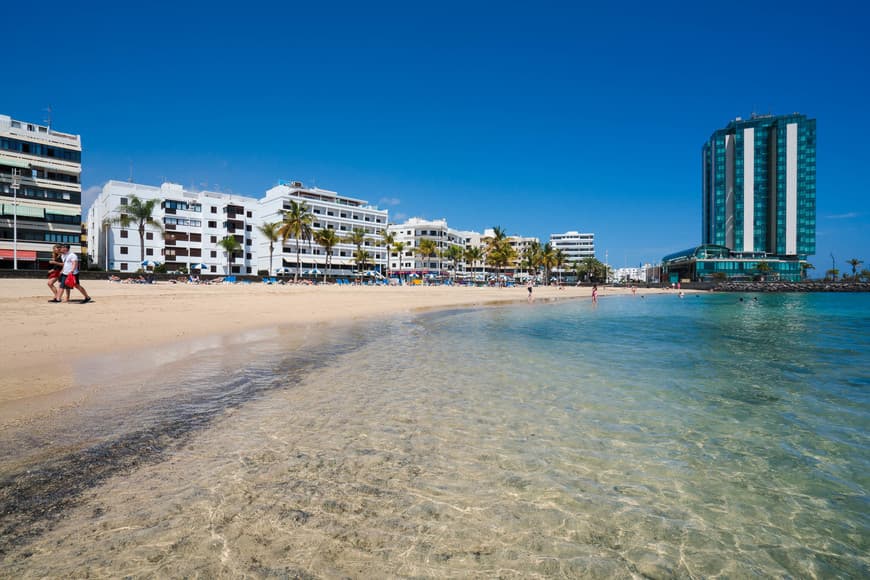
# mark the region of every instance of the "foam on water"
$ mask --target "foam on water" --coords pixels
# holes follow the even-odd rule
[[[340,330],[307,347],[274,336],[227,350],[198,352],[190,364],[172,363],[172,377],[154,378],[148,405],[80,406],[69,418],[77,426],[74,449],[54,452],[62,426],[44,426],[31,437],[43,451],[0,466],[26,498],[28,482],[14,477],[87,453],[91,437],[111,450],[97,465],[115,465],[101,478],[83,483],[45,518],[35,508],[23,519],[10,502],[0,502],[3,525],[15,522],[19,541],[3,543],[3,575],[204,576],[373,577],[505,577],[868,576],[868,378],[870,374],[870,303],[864,295],[759,296],[758,302],[718,296],[606,299],[596,308],[585,302],[452,312]],[[23,443],[21,432],[4,434],[3,443]],[[137,402],[136,390],[124,386],[120,398]],[[74,459],[52,475],[75,472]]]

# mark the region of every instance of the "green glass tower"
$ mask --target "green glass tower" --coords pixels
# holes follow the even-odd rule
[[[732,252],[750,257],[766,257],[787,260],[804,260],[815,253],[816,189],[816,120],[799,114],[753,116],[747,120],[738,118],[723,129],[715,131],[702,148],[703,210],[702,243],[724,246]]]

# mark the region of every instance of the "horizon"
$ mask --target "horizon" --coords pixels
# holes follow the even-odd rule
[[[523,6],[442,4],[410,7],[403,4],[270,7],[267,19],[253,7],[229,16],[188,5],[159,10],[111,5],[84,15],[71,5],[49,2],[45,8],[54,17],[40,24],[41,39],[65,39],[61,56],[56,42],[33,43],[27,26],[10,26],[6,36],[16,70],[47,72],[12,75],[11,89],[0,96],[0,114],[43,125],[50,105],[53,129],[82,136],[82,216],[108,180],[129,181],[157,187],[166,180],[183,186],[259,198],[282,178],[336,191],[389,211],[391,221],[445,218],[452,229],[481,231],[499,225],[510,234],[549,240],[549,235],[573,230],[596,234],[596,257],[614,268],[659,262],[664,255],[701,244],[700,148],[710,135],[737,117],[798,112],[818,120],[817,253],[809,258],[817,277],[829,268],[831,253],[841,273],[850,257],[868,261],[866,194],[870,181],[862,163],[870,154],[866,141],[868,80],[855,71],[866,70],[870,45],[861,28],[869,9],[857,3],[830,3],[819,9],[809,3],[733,4],[722,8],[675,3],[582,7],[551,2],[528,12]],[[19,5],[10,9],[9,22],[28,22],[32,13]],[[735,24],[734,14],[752,15]]]

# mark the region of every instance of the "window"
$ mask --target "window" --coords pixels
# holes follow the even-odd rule
[[[252,226],[250,225],[246,225],[246,231],[251,232],[252,230]]]
[[[213,206],[211,206],[210,210],[212,214],[216,214],[217,212],[217,207]]]
[[[145,238],[148,240],[153,240],[153,234],[152,232],[148,232],[145,234]]]
[[[252,213],[251,211],[247,211],[246,214],[247,218],[252,218]]]
[[[152,248],[148,248],[147,250],[146,248],[146,255],[151,256],[153,256],[153,250]]]
[[[212,244],[216,244],[217,242],[217,236],[210,236],[210,241]]]
[[[120,265],[120,269],[123,270],[127,270],[128,268],[128,264],[126,263],[121,263]]]
[[[121,230],[120,235],[121,238],[128,238],[128,231],[126,230]]]
[[[127,255],[128,253],[128,247],[124,246],[120,247],[120,253],[123,255]]]
[[[128,198],[124,197],[121,197],[120,200],[120,205],[128,205]]]
[[[252,258],[252,254],[251,253],[247,253],[246,255],[246,259],[249,260],[253,259]]]
[[[210,253],[210,257],[212,258],[216,258],[217,256],[217,252],[215,251],[211,251]]]
[[[211,228],[216,228],[217,226],[217,222],[215,221],[209,221],[208,223],[208,227]]]

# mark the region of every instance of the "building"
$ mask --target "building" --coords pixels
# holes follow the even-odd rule
[[[816,120],[794,112],[790,115],[754,115],[748,120],[737,118],[722,129],[715,131],[702,148],[702,245],[667,256],[663,261],[663,274],[671,279],[746,278],[764,277],[793,281],[800,280],[807,258],[816,251]]]
[[[569,263],[578,262],[585,258],[595,258],[594,233],[582,233],[575,231],[570,231],[562,234],[550,234],[550,243],[554,250],[561,250],[566,256]]]
[[[446,219],[430,220],[414,217],[401,224],[392,224],[387,228],[394,236],[394,242],[405,244],[401,256],[395,251],[391,251],[389,272],[400,276],[415,275],[446,275],[451,268],[459,272],[465,270],[464,259],[455,264],[443,256],[450,246],[459,246],[464,250],[473,245],[480,246],[482,236],[476,232],[459,230],[449,227]],[[417,253],[424,238],[434,240],[436,250],[435,254],[425,257]]]
[[[639,267],[624,267],[614,269],[612,273],[612,279],[618,282],[624,283],[639,282],[647,282],[647,272],[651,265],[647,264]]]
[[[335,230],[341,242],[333,249],[330,268],[326,269],[327,254],[325,249],[313,242],[299,240],[299,247],[303,273],[324,273],[330,276],[352,275],[357,269],[356,246],[346,239],[355,229],[361,229],[366,233],[360,249],[368,253],[366,268],[378,271],[384,268],[387,260],[386,249],[382,245],[382,234],[388,223],[388,212],[369,205],[367,201],[339,194],[335,192],[315,187],[306,187],[299,181],[282,182],[268,190],[263,198],[258,201],[258,224],[283,222],[283,212],[289,208],[290,202],[305,203],[313,216],[313,229],[317,230],[327,228]],[[297,265],[297,241],[291,238],[276,243],[272,263],[272,274],[279,268],[288,268],[287,272],[295,272]],[[257,230],[255,234],[257,242],[257,270],[268,271],[270,263],[269,240]]]
[[[73,252],[81,253],[81,136],[54,131],[51,127],[15,120],[8,116],[0,115],[0,268],[9,269],[14,268],[31,270],[48,268],[52,246],[57,243],[69,243]]]
[[[136,272],[143,268],[143,261],[164,264],[167,271],[194,272],[217,275],[238,274],[255,274],[254,225],[257,200],[249,197],[209,191],[187,191],[179,184],[165,183],[158,187],[110,180],[105,186],[88,213],[87,225],[89,242],[88,249],[92,261],[105,269],[123,272]],[[153,216],[162,226],[163,230],[146,224],[144,235],[144,248],[140,248],[140,237],[137,223],[124,227],[116,221],[120,216],[119,208],[129,203],[133,195],[142,200],[158,200]],[[240,249],[234,252],[231,260],[226,251],[219,243],[228,236],[235,237]]]

